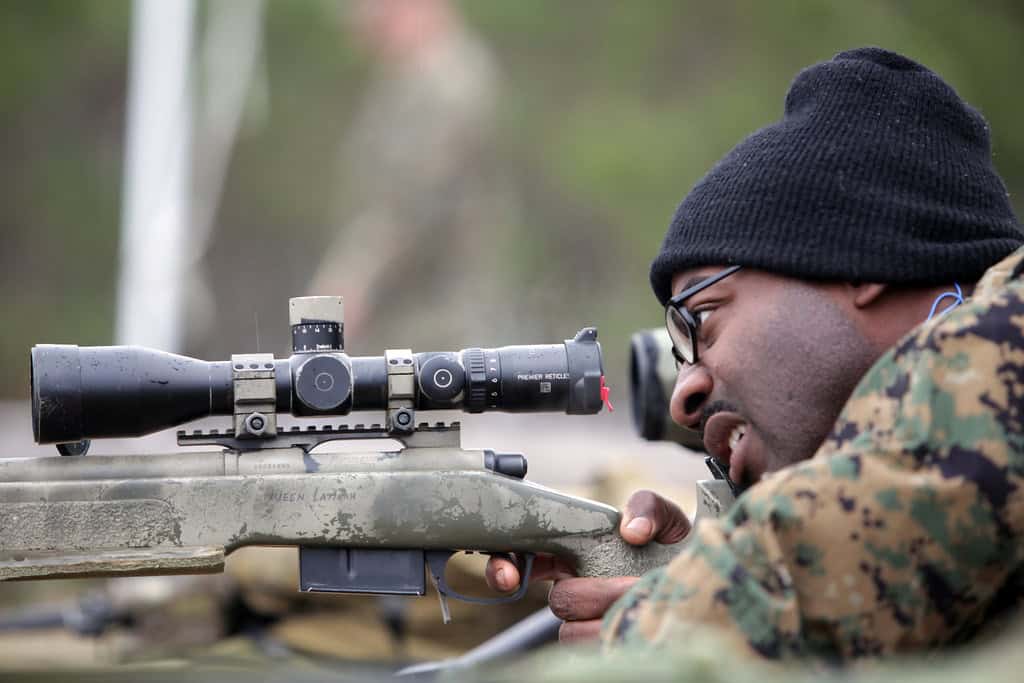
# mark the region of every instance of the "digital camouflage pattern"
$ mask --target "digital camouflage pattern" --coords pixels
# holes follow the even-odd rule
[[[624,681],[682,681],[686,683],[977,683],[1017,683],[1024,668],[1024,648],[1019,647],[1024,635],[1024,620],[1017,619],[999,638],[953,652],[892,658],[838,669],[809,662],[792,660],[785,663],[731,656],[731,643],[710,629],[695,630],[692,639],[654,655],[638,648],[621,648],[603,655],[588,648],[553,646],[525,660],[512,661],[498,668],[483,667],[442,677],[445,682],[464,681],[476,683],[520,683],[539,680],[545,683],[618,683]]]
[[[1016,608],[1024,583],[1024,448],[1024,278],[1023,248],[988,270],[966,305],[918,327],[879,360],[861,381],[840,415],[830,436],[812,459],[770,475],[746,493],[724,519],[700,522],[688,548],[666,567],[649,573],[607,613],[602,634],[607,649],[626,646],[679,646],[697,630],[713,624],[763,657],[781,659],[813,657],[841,660],[926,650],[969,640]]]

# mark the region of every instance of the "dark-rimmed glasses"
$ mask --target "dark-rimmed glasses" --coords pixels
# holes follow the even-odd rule
[[[698,337],[700,325],[700,316],[694,316],[683,304],[686,299],[700,292],[739,270],[742,266],[734,265],[691,286],[671,298],[666,305],[666,324],[669,335],[672,341],[672,352],[677,364],[688,364],[692,365],[698,363]]]

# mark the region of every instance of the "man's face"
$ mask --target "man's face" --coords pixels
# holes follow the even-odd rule
[[[700,322],[697,365],[682,365],[671,401],[671,415],[677,423],[701,430],[707,451],[729,467],[730,478],[737,483],[753,483],[764,473],[810,457],[823,441],[856,383],[873,362],[876,353],[843,308],[839,285],[816,284],[744,268],[685,300],[683,304]],[[685,270],[673,277],[673,294],[721,271],[723,266]]]

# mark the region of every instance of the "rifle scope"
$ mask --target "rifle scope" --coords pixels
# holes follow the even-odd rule
[[[37,443],[67,443],[94,438],[139,436],[211,415],[234,415],[236,436],[259,437],[275,426],[277,412],[301,416],[344,415],[354,411],[386,410],[391,430],[412,431],[414,410],[459,409],[473,414],[485,411],[599,413],[606,398],[601,351],[595,328],[585,328],[563,344],[469,348],[454,352],[387,351],[384,356],[356,357],[344,353],[342,297],[304,297],[291,300],[292,356],[277,360],[270,354],[237,354],[229,361],[210,362],[137,346],[80,347],[72,345],[35,345],[31,351],[32,428]]]

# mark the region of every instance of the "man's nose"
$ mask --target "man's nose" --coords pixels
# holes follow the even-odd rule
[[[670,411],[672,419],[677,423],[683,426],[695,429],[699,427],[703,408],[710,396],[713,388],[713,381],[710,374],[703,366],[699,364],[695,366],[687,366],[681,369],[677,377],[670,404]]]

